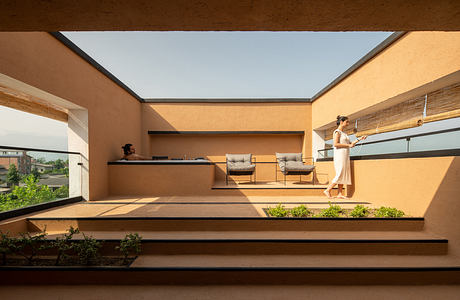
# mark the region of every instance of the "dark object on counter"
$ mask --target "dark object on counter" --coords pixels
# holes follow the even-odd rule
[[[152,156],[152,160],[168,160],[168,156]]]
[[[183,160],[183,158],[171,158],[171,160]]]
[[[203,157],[198,157],[194,158],[194,160],[205,160],[205,158]]]

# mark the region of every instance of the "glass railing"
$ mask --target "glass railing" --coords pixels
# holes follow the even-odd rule
[[[82,195],[81,180],[81,174],[82,156],[79,152],[58,151],[43,149],[23,148],[7,146],[0,146],[0,212],[10,211],[16,209],[67,198],[78,197]]]
[[[387,154],[419,152],[441,150],[460,149],[460,128],[454,128],[443,130],[430,132],[387,139],[359,144],[350,150],[350,157],[359,156]],[[333,149],[322,149],[318,151],[318,158],[333,158]]]

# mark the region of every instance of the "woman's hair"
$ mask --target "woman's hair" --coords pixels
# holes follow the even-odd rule
[[[129,153],[130,149],[130,146],[131,148],[132,144],[126,144],[123,146],[122,147],[124,154],[125,155],[131,154]]]
[[[349,119],[348,118],[347,116],[342,116],[338,115],[337,118],[337,125],[340,125],[340,123],[345,121]]]

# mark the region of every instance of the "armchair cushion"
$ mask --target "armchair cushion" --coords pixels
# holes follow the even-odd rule
[[[283,174],[309,174],[314,170],[315,166],[313,165],[304,165],[302,161],[302,153],[276,153],[276,157],[278,161],[279,166]]]
[[[251,163],[252,159],[252,154],[226,154],[227,164],[227,170],[230,172],[250,172],[252,173],[255,169],[255,165]]]

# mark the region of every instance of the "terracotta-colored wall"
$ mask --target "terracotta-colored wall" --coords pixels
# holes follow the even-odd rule
[[[460,212],[460,157],[429,157],[425,158],[390,159],[352,161],[352,178],[353,184],[348,193],[355,200],[368,201],[376,205],[395,207],[402,210],[410,215],[418,217],[425,217],[427,229],[448,238],[453,252],[460,254],[460,232],[458,223]],[[317,162],[317,169],[323,171],[333,171],[333,162]]]
[[[161,104],[143,104],[143,132],[176,130],[181,131],[305,131],[305,136],[245,135],[177,136],[154,135],[145,137],[143,153],[183,157],[184,154],[188,156],[205,156],[214,161],[220,161],[225,160],[225,153],[252,153],[259,156],[261,160],[274,160],[274,152],[300,152],[304,150],[304,156],[311,156],[311,103],[187,103]]]
[[[214,165],[109,165],[110,181],[110,191],[112,195],[147,196],[167,196],[189,195],[189,196],[198,195],[209,194],[214,181]]]
[[[10,164],[14,164],[17,168],[18,166],[18,158],[12,157],[8,158],[4,157],[2,158],[0,158],[0,166],[2,166],[6,169],[9,169]]]
[[[138,145],[141,144],[141,105],[137,100],[49,34],[33,32],[34,33],[0,33],[0,72],[8,76],[67,100],[88,110],[89,160],[89,196],[90,200],[101,198],[108,195],[108,174],[107,161],[115,160],[121,156],[121,145],[128,142]]]
[[[435,80],[460,70],[460,32],[410,32],[394,43],[330,90],[314,101],[312,105],[312,127],[316,129],[335,121],[337,115],[350,115],[429,83]]]

